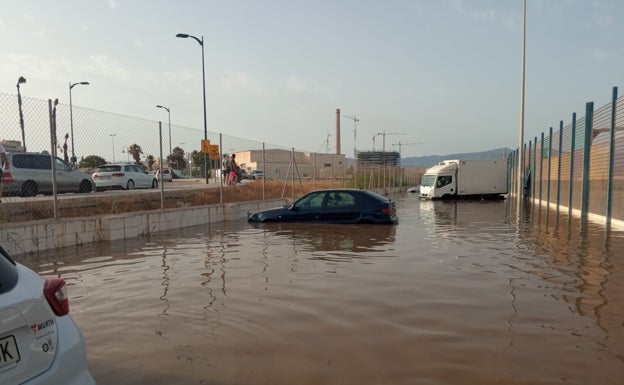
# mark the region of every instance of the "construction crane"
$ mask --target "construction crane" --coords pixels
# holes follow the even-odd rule
[[[321,146],[317,152],[319,152],[323,149],[322,148],[324,144],[326,148],[326,153],[329,153],[330,142],[331,134],[328,132],[324,140],[322,141],[324,142]]]
[[[385,137],[388,135],[406,135],[406,133],[391,133],[393,132],[388,133],[384,130],[383,132],[378,133],[373,136],[373,153],[375,150],[375,139],[376,137],[381,135],[383,137],[383,141],[382,152],[385,153]]]
[[[353,171],[354,179],[354,187],[357,188],[357,165],[358,161],[357,157],[356,142],[357,135],[356,134],[357,122],[358,124],[359,120],[354,114],[354,116],[342,115],[346,118],[353,120],[354,124],[354,133],[353,146],[354,168],[354,173]]]
[[[391,145],[394,146],[398,146],[399,148],[399,156],[401,156],[401,152],[402,146],[416,145],[420,145],[424,143],[420,142],[414,143],[401,143],[400,141],[397,143]]]
[[[346,115],[343,114],[344,117],[349,119],[353,120],[354,124],[354,143],[353,141],[354,148],[353,153],[354,159],[357,159],[356,150],[356,136],[357,138],[356,132],[357,122],[358,124],[359,120],[354,114],[354,116],[350,116]]]
[[[386,165],[385,164],[385,139],[386,135],[407,135],[404,133],[389,133],[384,130],[383,132],[378,133],[373,136],[373,153],[375,150],[375,139],[376,137],[381,135],[383,137],[382,154],[382,164]]]

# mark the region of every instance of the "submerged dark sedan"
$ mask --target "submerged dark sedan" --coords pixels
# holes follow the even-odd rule
[[[349,189],[329,189],[312,191],[290,204],[282,207],[260,211],[250,216],[248,222],[304,222],[327,223],[348,223],[393,224],[399,222],[394,202],[376,193],[367,190]]]

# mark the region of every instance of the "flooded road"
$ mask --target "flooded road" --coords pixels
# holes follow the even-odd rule
[[[508,202],[420,202],[413,194],[395,197],[401,222],[396,226],[356,225],[252,225],[242,222],[187,228],[147,239],[84,246],[20,259],[25,264],[44,275],[61,275],[69,283],[71,312],[86,340],[90,368],[99,385],[142,384],[464,384],[583,384],[620,385],[624,383],[624,238],[621,232],[605,237],[603,227],[590,225],[580,232],[578,220],[559,219],[535,212],[532,219],[516,220]]]

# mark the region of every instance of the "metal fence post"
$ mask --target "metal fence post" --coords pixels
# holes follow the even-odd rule
[[[223,167],[221,163],[223,160],[223,150],[222,133],[219,133],[219,148],[221,149],[220,153],[219,164],[221,179],[220,177],[219,188],[219,194],[220,204],[223,205],[223,184],[225,180],[228,180],[225,178],[229,178],[229,176],[224,176],[223,173]],[[265,171],[265,178],[266,176],[266,169]]]
[[[581,218],[583,222],[587,222],[589,204],[590,184],[589,178],[590,168],[590,156],[593,122],[593,113],[594,107],[593,102],[588,102],[586,105],[585,128],[584,137],[583,162],[582,179],[581,204]]]
[[[541,211],[542,201],[543,178],[543,168],[544,148],[544,134],[542,131],[541,135],[540,152],[540,177],[539,198],[539,208]]]
[[[532,189],[532,193],[531,193],[533,201],[535,200],[535,193],[536,189],[537,175],[536,171],[537,167],[537,136],[535,136],[534,139],[533,163],[533,178]]]
[[[159,141],[159,154],[161,161],[159,162],[160,188],[160,196],[161,210],[164,210],[164,184],[163,169],[163,165],[162,158],[163,160],[162,138],[162,122],[158,120],[159,137],[158,135]]]
[[[613,87],[611,111],[610,141],[609,146],[609,156],[608,171],[607,186],[606,209],[606,222],[607,230],[611,228],[612,205],[612,192],[613,187],[612,183],[613,179],[613,169],[615,145],[616,112],[617,104],[617,97],[618,91],[617,87]]]
[[[547,205],[546,216],[546,221],[548,222],[550,203],[551,182],[552,182],[551,178],[552,160],[552,147],[553,129],[552,125],[549,129],[549,134],[548,157],[548,161],[547,182],[547,186],[546,201]]]
[[[48,99],[48,103],[50,124],[50,131],[51,153],[50,157],[51,167],[52,181],[53,203],[53,214],[55,219],[59,218],[58,199],[57,193],[56,174],[56,160],[55,160],[57,140],[56,137],[56,106],[58,102],[58,99],[55,99],[54,103],[54,107],[51,99]]]
[[[556,205],[556,215],[557,219],[559,218],[560,204],[561,177],[562,153],[563,130],[564,124],[563,126],[563,121],[560,121],[559,135],[558,152],[557,178],[557,182]]]
[[[572,113],[572,118],[571,144],[570,152],[571,152],[570,164],[569,187],[568,210],[568,221],[570,221],[572,215],[573,195],[574,173],[575,148],[576,144],[576,113]]]
[[[525,177],[529,184],[525,183],[526,192],[525,193],[525,197],[528,198],[530,194],[529,188],[530,189],[531,188],[532,180],[534,177],[533,173],[531,170],[531,156],[533,151],[532,149],[533,143],[532,145],[532,140],[529,140],[528,146],[528,150],[527,159],[528,164],[527,169],[528,167],[528,172],[525,173]]]

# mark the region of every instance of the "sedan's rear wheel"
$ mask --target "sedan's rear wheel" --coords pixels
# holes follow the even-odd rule
[[[127,183],[126,189],[129,190],[133,190],[135,188],[135,184],[134,184],[133,180],[129,180]]]

